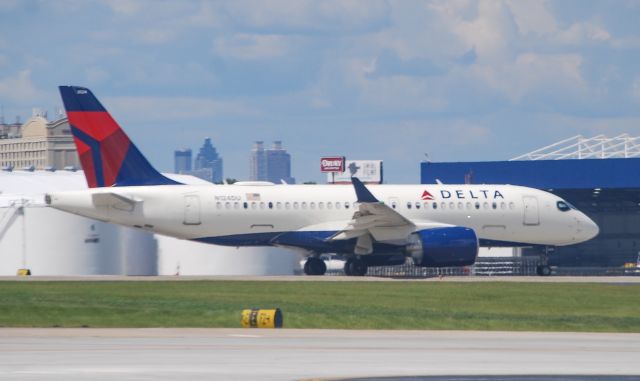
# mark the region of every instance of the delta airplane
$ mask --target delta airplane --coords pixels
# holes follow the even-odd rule
[[[327,265],[318,257],[323,253],[339,253],[346,257],[345,271],[347,275],[365,275],[369,266],[403,264],[408,257],[419,267],[467,266],[475,262],[479,246],[559,246],[579,243],[593,238],[600,231],[594,222],[567,202],[550,193],[526,187],[506,185],[366,185],[354,177],[351,185],[277,185],[265,182],[242,182],[231,185],[184,185],[165,177],[154,169],[89,89],[75,86],[61,86],[60,91],[89,189],[48,194],[45,199],[50,206],[74,214],[166,235],[211,244],[233,246],[276,246],[298,250],[308,257],[303,269],[307,275],[324,275]]]

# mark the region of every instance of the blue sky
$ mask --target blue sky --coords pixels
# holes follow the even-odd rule
[[[387,182],[410,183],[419,182],[419,163],[427,152],[432,161],[504,160],[577,134],[640,134],[640,1],[593,2],[585,1],[327,1],[164,1],[4,0],[0,2],[0,103],[9,122],[19,114],[24,120],[35,106],[53,113],[62,106],[56,87],[62,83],[89,86],[158,169],[172,170],[174,148],[197,147],[209,136],[225,160],[225,177],[247,178],[249,152],[254,140],[281,140],[293,157],[293,176],[300,180],[323,180],[318,168],[320,156],[341,154],[353,159],[384,159]]]

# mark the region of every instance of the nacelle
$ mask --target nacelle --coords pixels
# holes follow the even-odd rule
[[[473,229],[454,226],[456,227],[445,227],[421,230],[410,235],[409,239],[409,243],[406,247],[407,252],[413,259],[416,266],[429,267],[466,266],[471,265],[475,262],[478,252],[478,240],[476,234]]]

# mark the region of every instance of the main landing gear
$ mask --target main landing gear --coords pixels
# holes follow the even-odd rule
[[[309,257],[305,263],[303,269],[306,275],[316,276],[325,275],[327,268],[325,262],[321,259],[317,257]]]
[[[344,266],[344,273],[348,276],[363,276],[367,274],[368,268],[367,264],[359,257],[348,258]]]

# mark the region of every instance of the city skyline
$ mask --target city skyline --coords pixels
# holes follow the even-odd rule
[[[505,160],[575,135],[640,135],[640,68],[635,64],[640,58],[640,3],[628,0],[611,7],[607,2],[561,1],[299,1],[162,1],[89,1],[1,1],[0,12],[5,29],[0,37],[0,115],[13,122],[15,114],[27,118],[32,107],[46,109],[53,117],[62,106],[57,85],[89,86],[158,170],[171,171],[174,163],[166,153],[209,136],[222,150],[228,174],[248,179],[246,152],[253,140],[284,140],[294,158],[292,170],[300,179],[323,181],[316,161],[322,156],[343,155],[351,159],[384,159],[386,181],[393,183],[418,183],[419,165],[427,153],[431,161]]]

